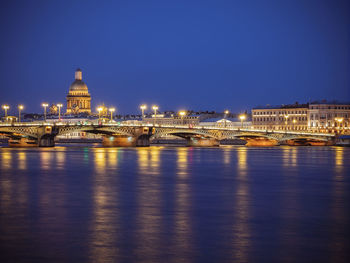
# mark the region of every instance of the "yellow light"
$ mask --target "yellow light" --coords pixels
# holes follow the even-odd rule
[[[9,107],[8,105],[3,105],[2,108],[6,110],[10,108]]]
[[[140,109],[143,110],[147,109],[147,105],[144,104],[140,106]]]
[[[154,110],[158,110],[158,106],[157,105],[153,105],[152,108]]]
[[[242,114],[242,115],[239,116],[240,120],[242,120],[242,121],[246,119],[246,116]]]
[[[57,108],[58,106],[59,108],[63,106],[62,104],[57,104]]]
[[[179,114],[181,116],[185,116],[186,114],[186,112],[184,111],[180,111]]]
[[[287,120],[289,117],[288,115],[284,115],[284,116]]]
[[[115,108],[109,108],[110,113],[111,112],[114,112],[115,110]]]
[[[225,110],[224,112],[225,114],[229,114],[229,110]]]
[[[42,106],[43,107],[48,107],[48,104],[47,103],[43,103]]]
[[[336,118],[334,119],[338,122],[342,122],[343,120],[343,118]]]
[[[104,109],[102,107],[98,107],[97,110],[99,112],[100,112]]]
[[[22,105],[18,105],[18,109],[21,110],[23,110],[24,106]]]
[[[294,124],[297,122],[294,118],[293,121]]]

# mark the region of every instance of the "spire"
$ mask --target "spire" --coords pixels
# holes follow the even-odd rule
[[[78,80],[82,80],[82,73],[81,69],[78,68],[75,72],[75,79]]]

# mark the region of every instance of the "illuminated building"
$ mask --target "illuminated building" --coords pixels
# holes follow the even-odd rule
[[[313,102],[309,104],[298,104],[270,107],[272,106],[255,108],[252,111],[252,120],[253,128],[263,130],[308,130],[322,132],[338,132],[340,131],[345,132],[350,130],[350,104],[322,102]]]
[[[75,115],[83,113],[90,114],[91,114],[91,97],[88,91],[87,85],[82,81],[82,71],[78,68],[75,73],[75,80],[71,85],[69,89],[69,92],[67,96],[67,101],[66,114],[71,114]]]
[[[261,107],[252,109],[252,124],[254,129],[267,130],[307,130],[308,118],[308,111],[309,109],[308,104],[299,104],[297,103],[292,105],[273,106]]]
[[[322,102],[315,102],[311,104],[309,108],[309,121],[308,125],[311,130],[324,131],[331,131],[333,132],[337,130],[350,130],[350,104],[331,103],[324,101]]]

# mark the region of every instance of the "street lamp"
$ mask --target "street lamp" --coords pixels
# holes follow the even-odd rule
[[[21,111],[23,110],[24,106],[22,105],[18,105],[19,116],[18,121],[19,122],[21,122]]]
[[[140,107],[142,114],[142,121],[144,117],[144,112],[147,108],[147,105],[144,104],[140,106]]]
[[[154,111],[154,126],[156,122],[156,118],[157,110],[160,108],[156,105],[153,105],[152,108]]]
[[[184,111],[180,111],[179,114],[181,116],[181,120],[182,126],[184,123],[184,117],[186,114],[186,112]]]
[[[5,117],[7,117],[7,111],[10,107],[7,105],[3,105],[2,108],[4,109],[5,113]]]
[[[296,119],[293,119],[292,123],[293,121],[293,130],[295,130],[295,125],[297,121]]]
[[[42,106],[43,108],[44,106],[44,118],[46,122],[46,110],[48,106],[48,104],[47,103],[43,103]]]
[[[97,109],[99,116],[99,120],[100,122],[101,114],[101,113],[103,109],[101,106],[97,108]]]
[[[64,105],[60,104],[57,104],[58,109],[59,113],[59,120],[61,120],[61,107]]]
[[[225,122],[224,123],[225,128],[227,124],[227,120],[226,120],[228,113],[229,115],[229,110],[225,110],[224,113],[225,114],[224,117]]]
[[[109,110],[111,114],[110,118],[112,119],[110,120],[112,123],[113,119],[113,112],[115,112],[115,108],[109,108]]]
[[[239,117],[241,121],[241,128],[243,128],[243,122],[246,118],[247,117],[243,114],[239,116]]]

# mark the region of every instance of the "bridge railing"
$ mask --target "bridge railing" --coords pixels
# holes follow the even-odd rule
[[[274,134],[289,134],[308,135],[323,136],[334,137],[335,134],[324,133],[320,133],[312,131],[300,131],[268,130],[262,130],[250,128],[228,127],[202,126],[204,125],[176,125],[164,124],[138,123],[129,123],[115,122],[99,123],[97,119],[96,121],[78,122],[65,121],[49,122],[42,121],[26,122],[14,122],[12,123],[0,122],[0,127],[28,127],[53,126],[60,127],[64,126],[93,127],[135,127],[164,128],[175,129],[198,130],[214,130],[241,132],[267,133]]]

